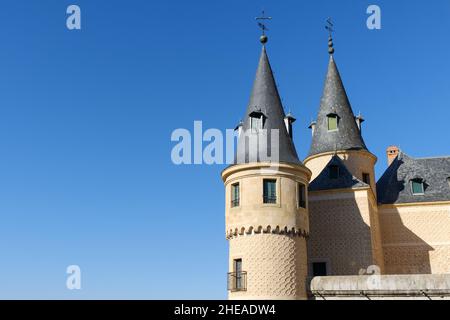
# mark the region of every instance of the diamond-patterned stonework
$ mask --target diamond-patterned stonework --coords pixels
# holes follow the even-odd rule
[[[247,272],[247,291],[237,292],[230,292],[230,299],[306,299],[305,281],[307,274],[306,251],[306,242],[303,237],[274,234],[262,234],[245,235],[234,238],[229,241],[230,247],[230,270],[232,270],[234,259],[242,259],[242,269]]]

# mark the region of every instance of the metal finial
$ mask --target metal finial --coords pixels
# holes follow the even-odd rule
[[[328,45],[328,51],[331,56],[334,52],[334,50],[333,43],[332,34],[334,31],[333,26],[334,28],[334,25],[330,17],[326,21],[327,25],[325,27],[328,31],[329,32]]]
[[[260,38],[260,42],[264,45],[268,41],[268,37],[265,35],[265,31],[268,30],[269,30],[264,23],[264,20],[270,20],[273,18],[271,17],[267,17],[265,16],[265,12],[266,11],[262,10],[262,15],[258,17],[255,17],[255,20],[260,20],[263,22],[258,22],[258,26],[261,28],[262,32],[262,34]]]

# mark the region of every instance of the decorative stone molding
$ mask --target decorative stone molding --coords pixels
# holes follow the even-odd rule
[[[286,226],[281,228],[278,226],[273,227],[269,225],[265,227],[261,226],[250,226],[238,228],[230,229],[226,231],[226,239],[229,240],[238,236],[263,234],[274,234],[285,235],[294,237],[296,236],[305,238],[305,239],[309,237],[309,233],[305,230],[293,227],[288,227]]]

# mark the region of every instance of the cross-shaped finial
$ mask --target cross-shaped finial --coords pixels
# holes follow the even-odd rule
[[[262,10],[262,15],[258,17],[255,17],[255,21],[256,19],[258,21],[258,26],[260,27],[262,31],[262,35],[260,39],[261,43],[265,44],[267,42],[267,38],[265,34],[265,31],[268,30],[268,29],[264,23],[265,20],[270,20],[273,18],[265,16],[265,12],[266,11]],[[263,22],[259,22],[258,20],[260,20]]]
[[[333,26],[334,27],[332,20],[330,19],[332,18],[328,18],[326,21],[327,25],[324,27],[328,30],[330,38],[332,34],[332,32],[334,32]]]

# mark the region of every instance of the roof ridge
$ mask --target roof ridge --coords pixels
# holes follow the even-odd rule
[[[418,160],[434,159],[443,159],[450,158],[450,155],[446,156],[434,156],[426,157],[422,157],[412,158]]]

